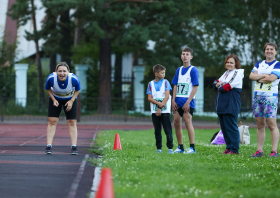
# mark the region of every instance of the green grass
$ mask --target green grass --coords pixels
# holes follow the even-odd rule
[[[279,190],[280,177],[279,158],[269,158],[271,147],[270,134],[266,130],[266,139],[264,147],[265,157],[254,159],[248,157],[255,152],[257,148],[256,141],[256,129],[250,129],[251,141],[251,145],[240,145],[240,155],[220,155],[225,149],[225,145],[220,146],[214,145],[209,145],[210,139],[217,129],[207,130],[195,130],[196,138],[196,154],[175,154],[173,155],[167,154],[166,142],[165,135],[163,135],[163,153],[159,154],[155,153],[156,150],[153,130],[137,131],[103,131],[99,133],[95,144],[101,148],[97,152],[101,153],[103,157],[101,158],[102,167],[110,167],[113,172],[114,189],[116,198],[132,198],[143,197],[147,198],[192,197],[234,198],[261,197],[280,197],[280,188]],[[115,133],[119,133],[123,150],[119,151],[113,151]],[[186,130],[183,130],[184,135],[185,145],[188,141]],[[174,148],[177,146],[176,137],[173,130],[174,144]]]

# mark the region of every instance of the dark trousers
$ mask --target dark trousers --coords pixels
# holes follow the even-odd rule
[[[171,121],[170,114],[168,113],[164,113],[160,115],[162,116],[156,116],[156,114],[152,114],[152,119],[155,130],[155,134],[156,144],[157,149],[161,149],[162,147],[162,139],[161,128],[162,130],[161,124],[163,127],[166,135],[167,141],[166,146],[167,144],[168,149],[172,149],[173,147],[173,139]]]
[[[233,152],[239,153],[239,148],[240,136],[237,124],[237,118],[236,118],[231,114],[218,114],[219,118],[220,125],[222,130],[225,141],[227,146],[226,148]]]

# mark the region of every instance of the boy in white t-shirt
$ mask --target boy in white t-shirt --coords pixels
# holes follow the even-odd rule
[[[194,129],[192,123],[192,117],[195,107],[195,103],[194,99],[196,94],[199,83],[199,75],[196,67],[191,65],[191,61],[193,57],[193,49],[187,47],[182,50],[181,58],[183,62],[183,66],[178,68],[174,77],[171,83],[174,84],[172,104],[172,110],[174,114],[174,123],[176,135],[178,143],[178,148],[173,152],[178,153],[186,153],[184,154],[196,153],[195,146],[195,142]],[[184,119],[185,123],[188,133],[190,143],[190,147],[186,152],[183,145],[182,122],[182,116]]]
[[[150,101],[150,105],[152,117],[153,124],[155,129],[155,137],[156,141],[157,153],[162,153],[162,145],[161,124],[163,127],[166,135],[167,141],[166,145],[167,145],[169,154],[174,154],[173,149],[173,139],[171,121],[170,115],[171,107],[171,100],[170,91],[172,89],[168,80],[164,79],[165,75],[166,68],[159,64],[158,64],[153,67],[153,71],[155,75],[155,79],[153,81],[149,82],[146,94],[148,94],[148,100]]]

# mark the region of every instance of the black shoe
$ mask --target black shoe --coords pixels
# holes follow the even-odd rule
[[[72,145],[71,150],[71,155],[78,155],[78,151],[77,147],[73,147]]]
[[[52,154],[52,147],[48,146],[47,146],[45,150],[45,153],[48,154]]]

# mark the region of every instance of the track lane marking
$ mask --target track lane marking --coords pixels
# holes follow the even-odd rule
[[[95,166],[94,176],[91,189],[91,193],[89,197],[90,198],[94,198],[99,184],[101,171],[101,168],[97,166],[96,168]],[[95,130],[97,131],[94,133],[93,139],[95,143],[96,136],[99,131],[98,132],[99,124]],[[93,140],[92,143],[91,145],[93,145]]]
[[[24,145],[35,140],[40,139],[45,136],[47,135],[45,134],[37,138],[27,141],[22,144],[18,145],[20,146],[23,146]]]
[[[0,164],[30,164],[45,165],[79,165],[82,163],[75,163],[73,162],[74,163],[68,162],[46,162],[30,161],[20,161],[10,160],[12,161],[6,160],[0,160]]]
[[[86,154],[84,160],[83,158],[82,164],[81,164],[77,174],[71,186],[70,191],[68,195],[68,198],[75,198],[76,194],[79,184],[80,181],[82,177],[85,167],[87,161],[85,160],[89,158],[89,154]]]

